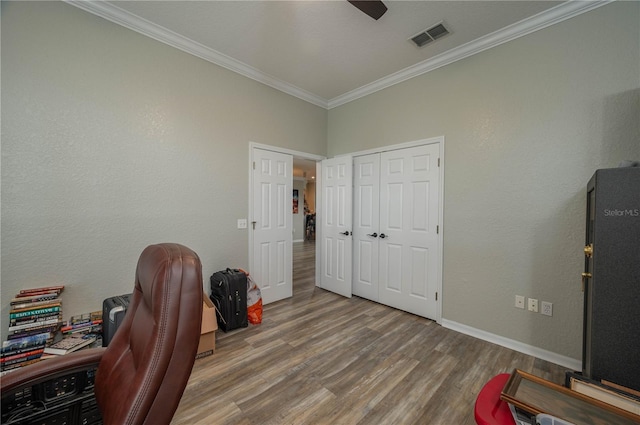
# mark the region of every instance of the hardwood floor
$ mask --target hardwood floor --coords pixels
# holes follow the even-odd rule
[[[439,326],[435,322],[356,297],[347,299],[316,287],[314,281],[314,242],[294,243],[294,294],[292,298],[264,306],[263,324],[225,333],[217,332],[216,354],[196,361],[191,377],[172,424],[227,424],[231,425],[296,424],[372,424],[474,424],[473,407],[477,394],[486,381],[498,373],[518,368],[558,383],[564,380],[564,368]]]

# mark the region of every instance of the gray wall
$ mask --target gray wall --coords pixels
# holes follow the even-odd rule
[[[445,136],[443,319],[576,359],[581,359],[582,303],[580,276],[583,266],[585,184],[596,169],[616,166],[622,160],[640,158],[640,2],[616,2],[329,111],[328,148],[329,156],[441,135]],[[554,316],[548,317],[514,308],[515,294],[552,302]]]
[[[201,256],[205,281],[213,271],[229,266],[248,267],[248,231],[236,229],[236,219],[248,217],[249,141],[320,155],[326,154],[327,111],[160,43],[61,2],[2,2],[2,146],[1,181],[2,307],[0,322],[3,339],[6,335],[9,301],[20,288],[57,284],[67,285],[63,294],[65,316],[100,309],[103,298],[132,290],[137,257],[147,244],[176,241],[192,248]]]

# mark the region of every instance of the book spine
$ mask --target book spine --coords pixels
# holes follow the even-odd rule
[[[100,325],[102,324],[102,320],[97,320],[95,321],[83,323],[64,326],[61,329],[63,332],[71,330],[92,327],[96,325]]]
[[[43,334],[43,329],[39,329],[34,331],[28,330],[23,330],[19,333],[8,335],[7,340],[12,341],[18,340],[22,338]],[[58,329],[55,325],[48,325],[48,328],[46,328],[46,333],[48,336],[45,342],[51,341],[55,336]]]
[[[55,307],[39,308],[13,313],[10,313],[10,319],[16,319],[26,317],[56,312],[58,312],[62,309],[58,306]]]
[[[12,326],[11,325],[8,329],[9,332],[26,329],[33,328],[37,326],[44,325],[51,325],[59,323],[61,323],[60,319],[56,317],[57,318],[50,319],[43,322],[39,322],[29,323]]]
[[[42,354],[44,351],[44,347],[42,348],[14,355],[1,358],[0,361],[1,363],[5,363],[10,361],[27,357],[35,355]]]
[[[15,299],[29,298],[33,298],[49,296],[53,296],[57,297],[60,293],[56,291],[45,291],[43,292],[35,292],[23,294],[17,294],[15,295]]]
[[[36,363],[40,361],[41,361],[41,357],[38,357],[34,359],[13,365],[7,366],[3,366],[0,370],[0,376],[4,376],[9,373],[24,366],[25,366]]]
[[[56,331],[61,323],[54,324],[48,324],[40,326],[35,326],[32,328],[17,330],[9,333],[7,337],[8,340],[13,340],[20,339],[26,337],[32,336],[43,333],[48,333],[50,334]]]
[[[31,364],[33,360],[39,359],[42,357],[43,353],[36,354],[2,363],[0,363],[0,367],[4,370],[10,369],[12,368],[24,366],[28,364]]]
[[[0,356],[0,359],[5,359],[14,356],[26,353],[30,353],[31,351],[43,349],[45,348],[45,342],[43,342],[29,346],[17,348],[15,348],[12,350],[3,352]]]
[[[26,336],[22,338],[15,338],[11,341],[5,341],[1,344],[3,349],[11,346],[24,344],[28,344],[36,342],[44,341],[49,338],[49,333],[45,332],[40,332],[42,333],[31,336]]]
[[[28,294],[36,292],[46,292],[55,291],[59,292],[63,290],[64,289],[64,285],[55,285],[57,286],[42,287],[38,288],[24,289],[19,291],[19,294]]]
[[[0,354],[1,356],[5,356],[5,353],[16,351],[35,346],[44,345],[50,337],[50,333],[42,333],[29,337],[13,340],[9,340],[4,342]]]
[[[19,304],[12,305],[11,308],[10,313],[14,313],[31,310],[39,308],[57,307],[61,307],[62,304],[60,299],[56,299],[54,300],[35,301]]]
[[[58,298],[59,294],[55,293],[48,293],[50,294],[45,294],[26,296],[17,296],[11,301],[10,305],[20,304],[29,302],[38,301],[53,300]]]
[[[103,325],[99,324],[97,325],[93,325],[89,327],[82,328],[69,330],[61,330],[61,332],[65,335],[83,334],[98,333],[102,333],[102,326]]]
[[[20,318],[14,319],[10,319],[10,326],[22,324],[42,322],[48,320],[52,318],[58,318],[62,319],[60,312],[50,312],[52,313],[47,313],[31,316]]]
[[[91,322],[91,317],[90,313],[83,313],[85,314],[71,316],[68,322],[71,325],[86,323]]]

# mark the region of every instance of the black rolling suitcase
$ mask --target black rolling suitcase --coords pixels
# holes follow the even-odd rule
[[[103,301],[102,324],[103,332],[102,343],[103,347],[107,347],[121,323],[123,322],[132,294],[124,294],[126,295],[116,296],[108,298]]]
[[[247,278],[245,273],[236,269],[225,269],[227,270],[215,272],[210,278],[211,292],[210,298],[216,308],[216,314],[219,328],[226,332],[235,329],[248,326],[247,311]]]

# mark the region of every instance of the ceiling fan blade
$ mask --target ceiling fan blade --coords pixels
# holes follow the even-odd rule
[[[378,0],[348,0],[351,4],[372,18],[378,20],[387,10],[387,8],[382,1]]]

